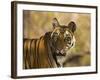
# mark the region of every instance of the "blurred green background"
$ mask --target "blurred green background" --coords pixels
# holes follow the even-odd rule
[[[78,58],[73,61],[67,63],[66,66],[89,66],[91,62],[90,51],[91,36],[90,32],[91,34],[90,30],[91,32],[91,14],[85,13],[76,13],[60,12],[47,12],[37,11],[25,10],[23,11],[24,23],[23,21],[24,29],[24,38],[28,38],[30,39],[34,38],[38,38],[46,33],[46,32],[54,30],[53,29],[52,22],[53,18],[57,17],[56,18],[58,19],[59,23],[65,25],[69,25],[67,24],[71,21],[74,21],[76,23],[77,27],[75,34],[74,33],[76,40],[76,44],[74,48],[70,50],[71,56],[75,55],[82,56]],[[76,60],[76,63],[75,61]]]

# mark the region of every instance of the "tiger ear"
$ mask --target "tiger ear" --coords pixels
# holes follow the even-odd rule
[[[75,22],[71,21],[68,25],[68,28],[74,33],[76,30],[76,26]]]
[[[59,23],[57,19],[58,18],[53,18],[53,20],[52,24],[54,28],[57,27],[59,27]]]

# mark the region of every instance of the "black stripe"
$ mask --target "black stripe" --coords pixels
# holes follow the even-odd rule
[[[32,56],[33,58],[32,51],[32,45],[33,39],[31,39],[30,44],[30,55],[29,53],[30,57],[29,60],[30,58],[30,68],[32,68]]]
[[[40,49],[39,48],[40,42],[42,38],[41,36],[39,40],[38,38],[37,50],[37,60],[38,68],[42,67],[41,66],[40,57],[41,57],[39,51]]]

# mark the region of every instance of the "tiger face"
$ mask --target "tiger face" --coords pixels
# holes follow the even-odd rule
[[[75,45],[75,40],[74,33],[76,29],[76,24],[75,23],[71,21],[68,25],[69,26],[64,25],[60,25],[57,19],[55,17],[53,20],[53,26],[54,28],[51,34],[52,44],[54,47],[54,48],[56,55],[63,56],[65,56],[68,50]]]

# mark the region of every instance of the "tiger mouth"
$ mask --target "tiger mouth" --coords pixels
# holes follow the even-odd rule
[[[66,56],[66,53],[61,54],[63,53],[58,53],[55,55],[60,56]]]
[[[65,53],[62,49],[61,51],[57,50],[56,53],[57,56],[66,56],[66,51]]]

